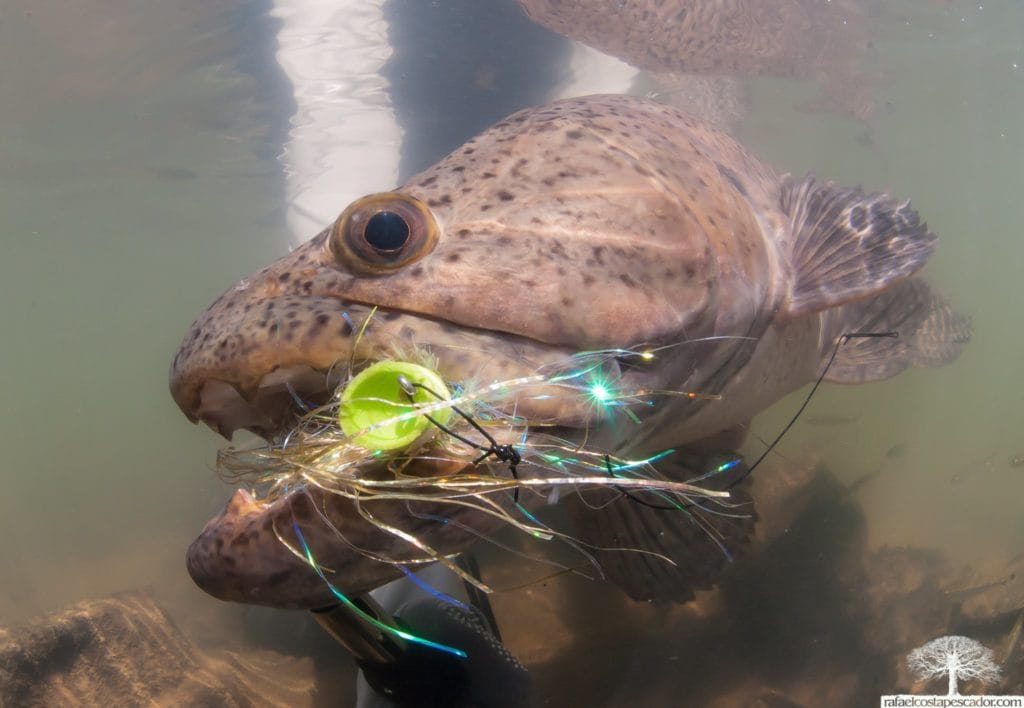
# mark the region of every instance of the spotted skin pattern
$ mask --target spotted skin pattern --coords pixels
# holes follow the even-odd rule
[[[228,290],[191,326],[171,367],[171,390],[183,412],[227,434],[243,426],[270,437],[285,424],[287,407],[271,401],[267,381],[279,375],[302,389],[296,366],[318,379],[341,363],[400,356],[414,347],[432,353],[445,380],[487,383],[522,376],[580,350],[675,344],[646,365],[620,371],[622,387],[705,391],[723,395],[710,403],[668,399],[644,414],[644,426],[610,425],[591,430],[589,440],[625,454],[640,454],[700,439],[736,425],[815,377],[844,319],[834,313],[845,299],[863,299],[908,277],[930,254],[933,238],[918,220],[909,232],[887,232],[881,249],[860,230],[844,240],[841,225],[818,225],[814,204],[831,204],[832,185],[797,189],[729,137],[668,106],[627,96],[590,96],[525,110],[510,116],[396,190],[423,203],[439,229],[434,247],[403,267],[379,274],[354,273],[333,256],[330,229]],[[265,505],[240,490],[188,551],[190,572],[203,589],[225,599],[288,607],[313,607],[333,601],[322,581],[278,541],[279,535],[296,545],[290,530],[295,507],[315,503],[358,546],[393,552],[394,541],[368,529],[344,500],[300,497]],[[345,569],[336,579],[347,593],[365,592],[397,576],[397,569],[357,554],[323,524],[310,523],[303,531],[326,567]],[[584,424],[588,413],[555,392],[551,398],[518,400],[517,413],[555,425],[567,436]],[[810,252],[820,233],[826,233],[835,262],[825,259],[811,278],[792,254]],[[476,537],[447,525],[432,531],[446,553],[467,547]],[[424,520],[411,520],[401,505],[378,513],[429,535]],[[783,195],[798,192],[812,205],[783,207]],[[848,190],[847,200],[877,202],[880,197]],[[894,259],[863,267],[876,251]],[[871,243],[870,253],[847,249],[845,243]],[[466,518],[485,534],[487,520]],[[700,343],[709,336],[742,337]],[[379,308],[357,340],[373,306]],[[833,270],[840,285],[829,287]]]
[[[810,107],[841,112],[865,119],[873,113],[876,80],[867,69],[872,38],[871,27],[874,0],[636,0],[518,0],[525,13],[532,21],[652,73],[667,92],[697,77],[734,78],[773,76],[816,81],[827,94]]]
[[[434,317],[466,327],[497,329],[545,343],[584,348],[634,341],[653,341],[687,331],[709,331],[717,320],[751,320],[749,312],[773,296],[772,243],[764,237],[785,227],[778,205],[778,177],[726,136],[706,129],[666,107],[626,97],[610,96],[564,102],[515,114],[398,189],[427,203],[443,230],[436,249],[414,265],[389,275],[369,279],[342,270],[326,247],[328,231],[229,290],[192,326],[171,369],[176,398],[188,409],[194,402],[194,380],[222,375],[246,387],[261,378],[269,366],[294,358],[302,360],[321,351],[321,344],[350,338],[351,326],[341,315],[350,303],[364,303]]]

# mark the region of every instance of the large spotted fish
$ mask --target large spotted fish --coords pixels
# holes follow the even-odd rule
[[[735,104],[739,89],[724,77],[745,78],[767,76],[812,80],[822,87],[822,95],[807,105],[866,118],[873,112],[873,80],[867,68],[872,38],[872,16],[878,13],[879,4],[872,0],[648,0],[518,0],[526,15],[536,23],[612,55],[651,74],[660,85],[665,100],[690,107],[693,97],[705,104],[701,111],[726,126],[742,109]]]
[[[687,390],[722,394],[720,400],[666,399],[642,414],[642,425],[609,424],[588,434],[611,451],[635,455],[701,441],[744,424],[758,411],[818,376],[842,333],[896,330],[899,338],[855,339],[839,350],[827,380],[850,383],[881,380],[911,365],[938,365],[954,359],[968,335],[968,326],[913,276],[933,251],[935,239],[907,202],[813,180],[782,177],[730,138],[662,104],[625,96],[589,96],[517,112],[392,192],[364,197],[347,207],[335,223],[301,247],[229,289],[193,324],[172,364],[172,395],[186,415],[228,435],[242,427],[274,440],[293,420],[292,393],[314,399],[330,392],[328,373],[339,361],[372,361],[414,348],[431,351],[445,380],[485,383],[526,375],[582,350],[644,348],[659,350],[651,361],[626,358],[610,373],[624,389]],[[418,553],[364,522],[345,499],[298,494],[266,504],[241,489],[188,550],[189,571],[200,586],[220,598],[285,607],[318,607],[334,601],[325,584],[277,536],[297,545],[291,522],[296,519],[338,588],[361,594],[399,575],[397,568],[367,556],[412,557]],[[467,510],[453,525],[382,502],[373,512],[381,519],[419,535],[444,552],[462,550],[476,539],[466,525],[488,534],[488,521]],[[670,579],[679,587],[707,583],[699,563],[678,553],[719,553],[710,542],[694,543],[685,517],[676,517],[659,533],[661,550],[683,561]],[[518,415],[549,420],[567,438],[584,423],[585,412],[553,390],[550,397],[532,396],[516,401]],[[623,500],[602,515],[604,528],[629,527],[630,515],[650,510]],[[633,596],[656,596],[646,578],[633,578]],[[374,306],[378,311],[359,338],[355,333]]]

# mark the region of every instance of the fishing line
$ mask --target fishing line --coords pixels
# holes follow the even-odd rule
[[[540,556],[534,556],[516,549],[500,541],[456,520],[431,514],[418,513],[410,508],[410,514],[417,518],[433,520],[445,525],[450,525],[473,535],[485,542],[506,552],[532,562],[552,566],[558,569],[556,575],[565,572],[573,572],[589,580],[593,580],[597,577],[586,574],[575,568],[570,568],[556,561]],[[582,565],[578,568],[587,567]],[[545,575],[543,579],[549,577]]]
[[[332,583],[328,580],[322,568],[314,556],[303,534],[292,509],[292,527],[302,547],[301,554],[297,553],[314,571],[326,585],[330,592],[353,613],[366,623],[385,633],[413,643],[444,652],[463,659],[467,658],[467,653],[460,649],[417,636],[381,621],[363,610],[358,604],[343,593]]]
[[[402,571],[407,578],[425,592],[435,597],[445,603],[455,606],[468,613],[472,613],[475,608],[440,590],[431,586],[402,564],[400,563],[393,563],[392,565]],[[469,587],[475,587],[470,584]]]
[[[682,510],[695,506],[709,513],[694,497],[729,497],[728,491],[697,488],[691,483],[669,481],[652,464],[675,451],[669,449],[638,461],[586,449],[586,441],[572,443],[547,434],[526,438],[528,429],[546,425],[508,414],[488,403],[488,398],[505,397],[509,391],[541,384],[572,393],[577,404],[602,405],[628,414],[630,405],[655,405],[644,398],[654,396],[719,399],[721,395],[654,389],[618,391],[619,381],[606,378],[601,365],[629,355],[646,362],[659,350],[636,352],[621,349],[578,353],[555,365],[544,366],[532,375],[501,381],[450,396],[447,391],[400,374],[398,384],[412,408],[353,433],[339,428],[340,386],[332,402],[314,407],[289,385],[288,392],[303,415],[282,441],[251,450],[223,451],[218,454],[218,470],[229,479],[249,479],[265,491],[266,498],[285,497],[297,487],[351,500],[360,518],[372,527],[422,551],[422,558],[398,560],[381,556],[352,542],[333,524],[321,505],[310,499],[317,515],[347,547],[372,560],[388,563],[408,574],[416,563],[440,562],[462,576],[450,559],[409,532],[383,521],[368,510],[368,502],[391,500],[409,502],[414,501],[448,505],[453,515],[466,509],[488,515],[544,541],[557,538],[586,559],[600,577],[603,573],[595,558],[583,546],[597,548],[549,528],[519,503],[519,490],[573,485],[613,487],[621,495],[651,509]],[[360,435],[421,416],[457,444],[439,440],[438,445],[399,455],[358,445]],[[319,563],[293,516],[290,522],[298,545],[284,539],[274,526],[278,540],[315,572],[337,599],[358,613],[352,601],[327,579],[331,571]],[[508,466],[511,478],[492,473],[445,473],[439,477],[424,477],[415,466],[411,475],[405,468],[422,461],[430,469],[429,461],[469,463],[475,467],[489,459]],[[448,524],[494,542],[485,535],[454,519],[411,513]],[[359,325],[345,317],[359,341],[364,335],[376,311],[372,310]],[[521,478],[516,467],[525,460],[548,475]],[[488,494],[511,491],[516,510],[506,509]],[[693,519],[728,556],[713,528],[698,515]],[[500,434],[488,430],[507,425],[519,442],[499,443]],[[698,481],[718,474],[740,463],[736,458],[697,477]],[[366,396],[357,399],[407,408],[391,397]],[[362,472],[383,465],[394,477],[380,479]],[[634,548],[600,548],[649,554],[673,563],[667,556]],[[419,638],[408,640],[454,653],[452,647],[439,647]],[[416,401],[417,389],[423,389],[434,401]],[[434,411],[455,409],[455,422]],[[351,375],[356,363],[355,345],[347,366]],[[428,353],[422,350],[407,358],[423,359]],[[477,579],[463,577],[468,584],[479,584]],[[538,401],[553,394],[533,394]],[[470,427],[482,438],[473,440]]]
[[[807,407],[834,362],[840,348],[850,340],[856,338],[899,338],[898,330],[885,332],[860,332],[844,333],[839,337],[824,369],[815,382],[800,407],[781,431],[752,465],[741,475],[724,488],[730,490],[749,476],[775,448],[796,422]],[[704,509],[703,505],[695,501],[690,501],[680,507],[686,509],[696,507]],[[697,479],[703,479],[717,471],[725,471],[721,469],[703,475]],[[646,504],[659,510],[663,508],[670,509],[674,507],[663,507]],[[738,459],[725,470],[739,463]]]
[[[485,453],[471,462],[474,467],[492,455],[502,462],[508,464],[510,473],[515,480],[519,480],[517,466],[523,461],[519,452],[512,444],[500,444],[469,415],[453,404],[450,408],[487,439],[490,447],[485,447],[451,430],[428,414],[423,414],[428,421],[449,435],[472,447],[481,450]],[[411,381],[403,375],[398,375],[398,384],[413,403],[416,388],[421,388],[439,400],[445,400],[437,393],[422,383]],[[519,501],[519,487],[515,486],[513,493],[513,500],[517,505]]]
[[[681,507],[676,506],[662,505],[651,503],[636,496],[629,491],[618,485],[612,485],[622,495],[634,502],[653,509],[662,510],[677,510]],[[610,477],[616,477],[613,471],[609,454],[605,453],[604,459],[607,470]]]
[[[838,339],[825,368],[815,382],[802,404],[787,424],[768,447],[743,475],[729,485],[726,489],[730,489],[751,474],[772,451],[775,447],[792,427],[810,403],[811,399],[826,376],[836,357],[840,348],[850,340],[856,338],[899,338],[899,331],[878,332],[864,332],[844,333]]]

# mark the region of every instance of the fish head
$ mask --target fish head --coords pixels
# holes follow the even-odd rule
[[[170,382],[173,397],[192,420],[201,419],[226,435],[241,427],[264,435],[280,425],[282,402],[291,401],[284,384],[301,395],[324,394],[324,374],[353,359],[371,362],[416,348],[430,351],[443,378],[452,381],[512,379],[576,351],[654,344],[712,334],[729,293],[719,286],[724,261],[714,245],[736,226],[700,213],[691,190],[722,178],[701,173],[699,163],[687,172],[694,185],[680,183],[677,168],[670,179],[658,156],[673,152],[662,131],[646,131],[644,121],[667,120],[663,112],[629,111],[632,104],[607,97],[601,102],[567,102],[514,114],[393,192],[370,195],[347,206],[334,224],[302,246],[227,290],[190,328],[172,364]],[[740,270],[749,274],[764,265],[763,258],[750,257]]]
[[[736,289],[720,288],[722,279],[748,274],[746,292],[756,290],[756,272],[766,272],[764,251],[734,238],[737,231],[754,243],[756,224],[729,222],[729,204],[709,215],[694,204],[710,202],[697,192],[720,189],[724,199],[736,198],[717,169],[695,159],[692,165],[667,164],[681,150],[663,124],[687,125],[667,108],[622,97],[605,97],[526,110],[507,118],[393,192],[368,195],[347,206],[335,223],[299,248],[230,288],[191,326],[174,360],[169,378],[172,394],[185,414],[228,436],[241,427],[275,441],[295,422],[295,399],[315,405],[328,399],[352,367],[366,362],[427,356],[443,380],[468,385],[513,380],[564,364],[580,351],[609,350],[601,373],[626,390],[665,388],[690,376],[699,358],[677,350],[668,358],[650,355],[662,343],[714,334]],[[271,508],[240,492],[189,550],[190,571],[203,588],[219,597],[291,607],[324,604],[330,597],[297,555],[282,547],[281,505]],[[593,403],[541,385],[496,406],[569,437],[595,425]],[[342,582],[347,592],[363,592],[398,574],[394,567],[364,558],[328,532],[313,545],[338,549],[329,564],[346,568]],[[362,548],[374,545],[383,556],[395,538],[368,540],[349,522],[358,512],[334,500],[329,515],[334,526],[347,525],[347,542]],[[475,539],[447,525],[443,547],[446,553]],[[724,268],[722,244],[728,241],[737,256]]]

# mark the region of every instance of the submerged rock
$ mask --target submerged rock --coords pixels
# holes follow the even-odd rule
[[[221,706],[311,706],[314,692],[312,662],[265,652],[238,654],[227,652],[204,652],[193,645],[146,592],[128,592],[97,600],[88,600],[17,627],[0,628],[0,706],[110,705],[123,706],[147,704]]]

